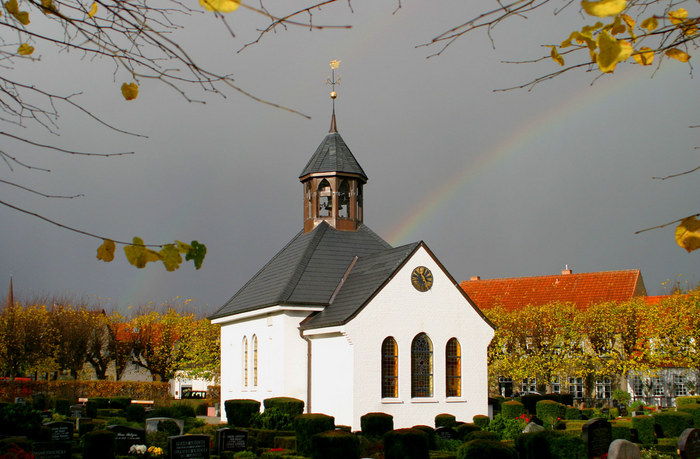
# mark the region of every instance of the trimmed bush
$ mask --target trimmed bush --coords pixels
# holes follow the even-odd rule
[[[47,398],[45,394],[41,393],[37,394],[32,394],[31,401],[33,409],[40,411],[47,409]]]
[[[501,407],[501,413],[504,418],[510,419],[514,419],[519,417],[525,413],[525,408],[523,404],[519,402],[515,401],[509,401],[503,403]]]
[[[281,448],[289,450],[296,450],[296,437],[292,436],[275,436],[273,442],[274,448]]]
[[[124,416],[124,411],[119,409],[115,409],[107,408],[105,409],[97,409],[97,417],[104,418],[120,417]]]
[[[491,440],[500,441],[500,435],[494,432],[487,431],[481,430],[473,431],[466,435],[464,441],[466,442],[474,440]]]
[[[684,406],[696,406],[700,405],[700,396],[679,396],[675,398],[676,405],[679,410]]]
[[[254,413],[260,413],[260,402],[255,400],[247,399],[234,399],[232,400],[226,400],[224,404],[228,425],[242,427],[249,427],[251,423],[251,419]]]
[[[97,409],[105,409],[109,408],[109,398],[103,397],[90,397],[88,401],[94,402],[96,405]]]
[[[328,458],[341,459],[356,459],[360,458],[360,453],[359,442],[356,436],[348,432],[340,430],[335,430],[316,434],[312,436],[312,459],[324,459]]]
[[[300,414],[294,420],[294,425],[297,447],[297,452],[302,455],[310,456],[312,452],[312,439],[313,435],[323,432],[329,431],[333,431],[335,427],[334,421],[334,417],[323,414]]]
[[[475,415],[473,418],[473,423],[479,427],[483,429],[489,424],[490,420],[489,416],[483,415]]]
[[[65,399],[58,399],[60,400],[56,400],[54,409],[56,413],[64,416],[68,416],[69,415],[70,407],[70,401]]]
[[[561,416],[560,415],[563,408],[563,405],[555,401],[549,400],[542,400],[536,403],[536,414],[538,418],[542,420],[545,424],[550,425],[555,425]]]
[[[207,402],[202,402],[195,405],[195,414],[198,416],[207,416],[208,412],[208,406]]]
[[[582,419],[587,420],[591,419],[594,417],[595,413],[595,409],[591,408],[583,408],[581,409],[580,410]]]
[[[414,429],[420,430],[424,432],[428,435],[428,442],[429,450],[436,450],[437,448],[436,440],[437,436],[435,429],[429,426],[425,425],[419,425],[411,427]]]
[[[399,429],[386,433],[384,437],[385,455],[385,459],[429,459],[429,443],[428,434],[418,429]]]
[[[443,413],[444,414],[439,414],[435,416],[435,428],[444,427],[455,427],[456,423],[456,418],[454,415]]]
[[[295,398],[287,397],[274,397],[263,400],[263,404],[265,411],[270,408],[274,408],[278,410],[282,413],[286,413],[292,418],[303,413],[304,409],[304,401]]]
[[[143,423],[146,416],[145,407],[141,405],[135,404],[131,404],[125,409],[126,417],[127,421],[134,422]]]
[[[108,431],[101,430],[86,433],[82,438],[82,443],[83,459],[102,459],[106,457],[114,457],[115,451],[115,433]]]
[[[654,423],[660,427],[664,437],[679,437],[684,430],[693,426],[693,416],[688,413],[680,411],[679,412],[669,411],[656,413],[653,416]]]
[[[368,413],[362,416],[361,417],[361,430],[363,434],[369,437],[381,437],[387,432],[393,430],[393,416],[389,414],[380,412],[375,412],[373,413]]]
[[[585,443],[581,437],[572,435],[559,431],[540,431],[542,432],[530,433],[521,435],[515,439],[515,445],[520,459],[583,459],[587,458],[587,451]]]
[[[654,429],[655,422],[653,416],[636,416],[632,418],[632,427],[637,430],[639,442],[643,444],[654,444],[656,439],[655,434],[655,427]]]
[[[467,423],[457,426],[455,429],[457,433],[457,437],[461,440],[464,441],[471,432],[482,430],[482,428],[473,423]]]
[[[86,403],[86,416],[90,418],[93,418],[97,417],[97,411],[98,407],[97,403],[93,400],[88,400]]]
[[[250,423],[251,427],[272,430],[293,430],[293,417],[286,413],[281,412],[276,408],[268,408],[262,413],[253,413]]]
[[[39,434],[42,425],[42,421],[40,412],[31,408],[31,406],[23,404],[3,404],[0,408],[0,432],[2,435],[15,436],[25,436],[31,438],[36,438]]]
[[[612,440],[621,439],[631,441],[631,433],[632,425],[631,421],[618,421],[611,423]]]
[[[109,406],[110,408],[121,409],[126,410],[126,409],[131,403],[131,398],[129,397],[111,397],[109,400]]]
[[[532,414],[536,413],[536,404],[540,401],[550,399],[549,397],[541,395],[531,394],[525,394],[518,398],[524,406],[526,411]]]
[[[457,459],[487,458],[492,459],[517,459],[517,453],[513,448],[499,441],[489,440],[472,440],[462,445],[458,450],[457,455]]]
[[[565,410],[565,419],[568,420],[580,420],[582,416],[581,412],[578,408],[570,406],[567,406]]]

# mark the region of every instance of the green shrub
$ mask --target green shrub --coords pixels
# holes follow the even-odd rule
[[[273,444],[274,448],[281,448],[289,450],[296,450],[296,437],[292,436],[275,436],[273,440]]]
[[[393,416],[389,414],[381,412],[373,412],[361,416],[361,430],[364,435],[370,437],[381,437],[387,432],[393,430]]]
[[[224,404],[228,425],[242,427],[249,427],[251,424],[251,419],[254,413],[260,413],[260,402],[255,400],[245,399],[235,399],[233,400],[226,400]]]
[[[94,418],[97,417],[97,413],[98,405],[94,400],[89,399],[86,403],[86,416],[90,418]]]
[[[476,440],[491,440],[500,441],[500,437],[499,434],[489,431],[479,430],[477,431],[473,431],[468,434],[464,439],[465,442]]]
[[[93,421],[88,422],[84,421],[79,422],[78,431],[78,436],[80,437],[84,436],[87,433],[96,430],[96,425]]]
[[[682,432],[687,428],[692,427],[693,423],[693,416],[688,413],[680,411],[679,412],[669,411],[656,413],[652,416],[656,425],[660,426],[662,432],[664,437],[679,437]]]
[[[509,401],[503,403],[501,407],[501,414],[504,418],[511,419],[515,419],[519,417],[525,413],[525,408],[523,404],[519,402],[515,401]]]
[[[111,397],[109,400],[109,407],[119,409],[126,410],[126,409],[131,403],[131,398],[129,397]]]
[[[630,411],[634,411],[633,412],[642,410],[644,408],[645,404],[644,402],[640,400],[636,400],[630,404]]]
[[[12,437],[0,438],[0,457],[10,459],[35,457],[30,454],[32,450],[31,442],[23,436],[16,437]]]
[[[425,432],[415,429],[400,429],[385,433],[384,437],[385,459],[429,459],[429,450],[428,446],[429,442],[428,436]]]
[[[456,424],[456,418],[454,415],[443,413],[444,414],[439,414],[435,416],[435,420],[434,420],[436,428],[441,427],[454,427]]]
[[[520,459],[583,459],[587,458],[587,451],[585,443],[581,437],[572,435],[559,431],[542,431],[540,432],[524,434],[515,439],[516,449],[519,455]]]
[[[294,420],[294,427],[297,445],[297,452],[302,455],[311,455],[312,451],[312,436],[318,433],[335,430],[334,417],[323,414],[300,414]]]
[[[283,413],[287,413],[292,419],[296,416],[302,414],[304,410],[304,401],[295,398],[287,397],[274,397],[263,400],[263,405],[266,412],[270,408],[274,408]]]
[[[567,406],[565,410],[565,419],[568,420],[580,420],[582,416],[581,412],[578,408],[570,406]]]
[[[679,396],[675,398],[676,406],[680,409],[684,406],[696,406],[700,405],[700,396]]]
[[[626,441],[631,441],[631,436],[632,422],[613,422],[611,426],[611,430],[612,440],[621,439],[628,440]]]
[[[483,429],[484,428],[489,424],[490,420],[489,416],[483,415],[475,415],[473,418],[473,423]]]
[[[118,409],[107,408],[103,409],[97,409],[97,417],[104,418],[121,417],[125,415],[124,410]]]
[[[130,404],[125,411],[127,420],[133,422],[143,423],[146,416],[145,407],[141,405],[135,404]]]
[[[10,436],[25,436],[30,438],[34,438],[38,435],[42,424],[41,413],[30,406],[25,404],[6,404],[0,407],[0,434]]]
[[[627,406],[630,400],[631,400],[631,396],[628,392],[621,389],[617,389],[613,390],[612,395],[613,400],[616,400],[619,404]]]
[[[517,459],[517,453],[513,448],[499,441],[489,440],[472,440],[462,445],[457,452],[457,459],[513,459]]]
[[[86,433],[82,438],[82,443],[83,459],[102,459],[106,457],[114,457],[115,451],[115,435],[113,432],[100,430]]]
[[[560,414],[564,406],[555,401],[549,400],[542,400],[536,403],[536,414],[539,419],[543,421],[546,425],[550,426],[554,426],[560,418]]]
[[[70,407],[70,400],[60,399],[56,400],[54,409],[56,413],[61,414],[59,415],[67,416],[69,415]]]
[[[609,415],[611,419],[615,419],[619,417],[619,409],[614,407],[609,409]]]
[[[519,397],[519,401],[523,404],[525,411],[531,414],[536,413],[536,405],[539,401],[551,399],[545,396],[534,394],[526,394]]]
[[[461,440],[453,439],[455,440],[445,439],[440,437],[436,437],[436,443],[435,450],[439,451],[456,452],[463,443]],[[431,453],[431,459],[433,457]]]
[[[486,429],[499,435],[502,440],[511,440],[516,438],[522,434],[522,430],[526,427],[527,424],[524,418],[510,419],[501,414],[494,416],[494,419],[489,424]]]
[[[276,408],[272,407],[267,409],[262,413],[253,413],[250,422],[251,427],[262,429],[275,430],[293,430],[293,417],[286,413],[282,412]]]
[[[208,406],[207,402],[201,402],[196,404],[195,409],[195,414],[198,416],[207,416],[208,412]]]
[[[437,449],[437,442],[436,444],[437,437],[436,430],[430,426],[424,425],[418,425],[411,428],[415,429],[420,430],[424,432],[428,435],[428,444],[429,450],[433,450]]]
[[[165,432],[169,436],[173,436],[180,435],[180,428],[176,422],[172,420],[163,420],[158,422],[157,431],[161,432]]]
[[[458,438],[463,441],[467,441],[465,439],[471,432],[478,431],[482,430],[482,428],[478,426],[474,423],[465,423],[457,426],[455,429]],[[485,428],[488,429],[488,426]]]
[[[48,407],[46,394],[41,393],[32,394],[31,401],[32,408],[39,411],[43,411]]]
[[[340,430],[334,430],[316,434],[312,436],[312,459],[325,459],[329,458],[338,459],[356,459],[360,458],[359,442],[356,436],[351,433]]]
[[[90,401],[95,403],[97,407],[97,409],[105,409],[109,408],[109,398],[103,397],[90,397],[88,401],[90,402]]]
[[[632,418],[632,427],[637,430],[639,442],[643,444],[651,444],[655,443],[655,427],[654,429],[655,422],[653,416],[636,416]]]

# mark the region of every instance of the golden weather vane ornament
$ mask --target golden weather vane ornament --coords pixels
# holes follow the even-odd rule
[[[340,85],[340,75],[336,78],[335,74],[335,70],[338,69],[341,62],[340,60],[331,60],[330,65],[332,72],[331,78],[327,80],[327,84],[330,84],[332,88],[330,95],[331,99],[335,100],[337,97],[337,93],[335,90],[335,85]]]

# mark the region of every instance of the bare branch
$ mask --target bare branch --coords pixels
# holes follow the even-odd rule
[[[640,234],[640,233],[656,229],[660,229],[676,223],[678,223],[684,220],[685,218],[700,217],[700,213],[699,213],[692,215],[669,222],[661,225],[651,227],[636,231],[634,234]]]
[[[50,145],[42,144],[35,142],[4,132],[0,131],[0,135],[2,135],[31,145],[54,150],[65,153],[75,155],[90,156],[109,157],[114,156],[131,155],[135,153],[133,151],[129,152],[106,153],[84,152],[80,152],[72,150],[68,150],[57,147]]]
[[[4,183],[44,197],[49,198],[55,198],[72,199],[85,196],[83,194],[71,195],[48,195],[27,187],[0,179],[0,183]]]

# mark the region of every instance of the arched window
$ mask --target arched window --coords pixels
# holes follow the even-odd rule
[[[256,335],[253,335],[252,339],[253,357],[253,386],[257,388],[258,382],[258,340]]]
[[[349,218],[350,194],[350,188],[349,184],[347,180],[343,180],[338,190],[338,218]]]
[[[411,372],[412,376],[411,387],[412,397],[433,397],[433,349],[432,344],[428,336],[424,333],[420,333],[414,339],[411,346]]]
[[[318,217],[327,217],[331,215],[332,205],[332,190],[329,182],[324,178],[320,183],[317,189],[318,209]]]
[[[446,349],[446,397],[461,397],[461,347],[458,340],[456,338],[452,338],[447,342]]]
[[[248,342],[247,337],[244,336],[243,341],[243,345],[242,366],[243,386],[246,387],[248,386]]]
[[[398,397],[398,347],[396,342],[393,337],[388,337],[382,342],[381,355],[382,388],[381,391],[383,398],[389,397],[394,398]]]

